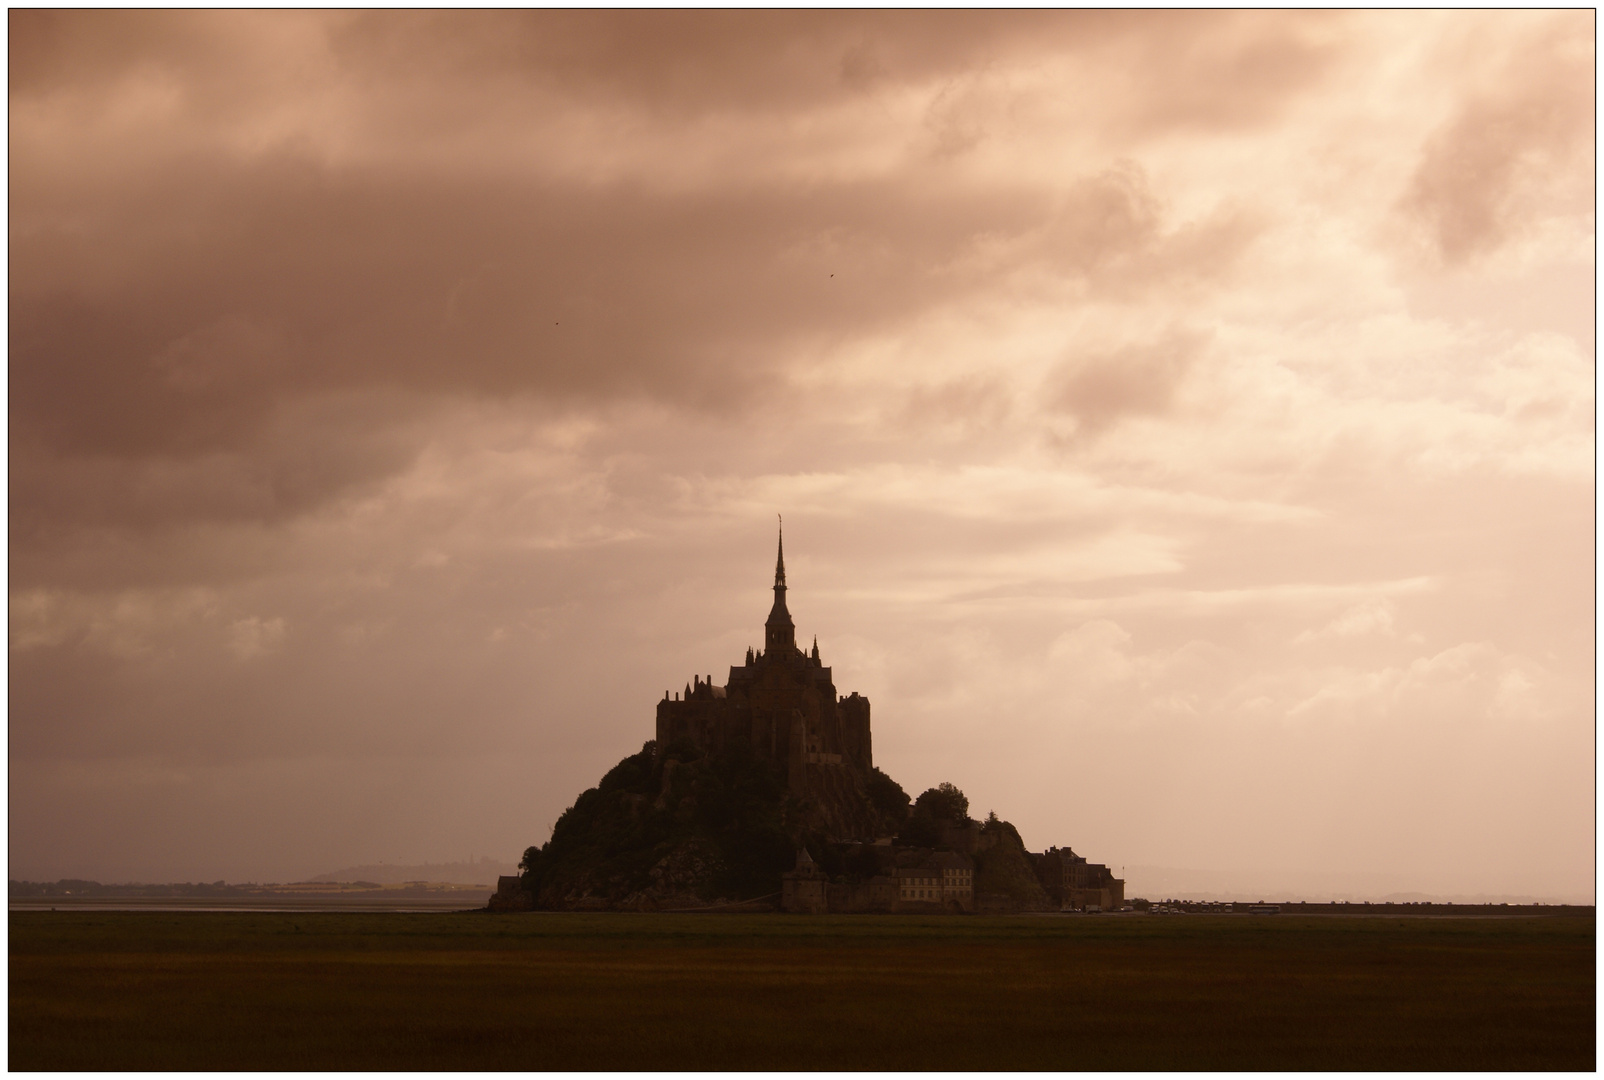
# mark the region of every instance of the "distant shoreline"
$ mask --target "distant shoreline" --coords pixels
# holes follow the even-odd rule
[[[466,910],[484,907],[494,891],[490,884],[460,884],[432,881],[413,881],[397,885],[382,885],[365,881],[333,883],[241,884],[237,885],[181,883],[163,885],[105,884],[87,881],[40,883],[11,881],[8,898],[10,911],[90,910],[109,911],[435,911]]]
[[[236,897],[146,897],[131,896],[47,897],[9,897],[9,911],[64,911],[237,912],[332,912],[439,911],[470,910],[484,907],[492,893],[490,889],[477,890],[469,888],[424,895],[406,894],[401,890],[377,890],[318,896],[261,895]]]
[[[89,911],[310,913],[317,912],[350,912],[354,913],[471,911],[484,909],[492,893],[489,889],[463,888],[424,894],[398,889],[352,891],[341,895],[262,895],[231,897],[159,897],[119,896],[10,897],[10,912],[84,912]],[[1052,918],[1155,919],[1203,915],[1239,918],[1261,918],[1309,916],[1367,918],[1519,918],[1596,915],[1594,905],[1417,904],[1285,903],[1268,905],[1280,909],[1274,914],[1248,912],[1245,903],[1226,911],[1229,905],[1193,904],[1177,903],[1178,911],[1160,914],[1136,911],[1092,913],[1058,911],[1025,913],[1009,918]],[[817,916],[787,916],[806,920]],[[625,916],[639,913],[611,912]]]

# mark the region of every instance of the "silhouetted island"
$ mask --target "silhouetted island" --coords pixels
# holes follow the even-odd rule
[[[901,786],[873,764],[869,700],[855,692],[838,696],[831,668],[822,665],[816,637],[809,651],[798,649],[787,603],[782,534],[763,650],[751,650],[721,686],[700,675],[657,704],[656,737],[612,769],[560,817],[547,844],[526,849],[518,875],[501,877],[491,910],[681,910],[779,907],[791,912],[997,912],[1120,908],[1124,882],[1065,847],[1030,854],[1013,825],[992,814],[983,822],[968,817],[968,800],[956,786],[946,782],[911,800]]]

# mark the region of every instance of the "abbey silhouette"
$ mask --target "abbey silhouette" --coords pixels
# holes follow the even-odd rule
[[[723,686],[701,675],[657,703],[655,738],[614,767],[559,817],[546,844],[526,849],[519,876],[505,876],[489,906],[494,910],[707,910],[739,900],[795,912],[903,911],[907,912],[1051,910],[1066,907],[1105,910],[1123,905],[1123,882],[1066,847],[1031,854],[1013,825],[991,814],[982,822],[968,817],[968,799],[950,783],[926,791],[915,800],[873,763],[869,700],[857,693],[840,696],[815,640],[807,652],[799,648],[789,606],[781,534],[763,646],[732,667]]]
[[[787,605],[782,531],[778,546],[773,605],[766,622],[764,647],[759,653],[748,647],[744,664],[731,666],[725,686],[698,675],[685,687],[683,697],[666,692],[656,711],[656,741],[663,748],[685,739],[710,756],[723,756],[739,748],[760,760],[774,762],[783,770],[790,791],[816,805],[826,826],[837,836],[872,838],[873,818],[865,812],[864,788],[873,765],[869,700],[856,693],[838,697],[830,668],[822,664],[816,638],[807,653],[796,645],[794,623]]]

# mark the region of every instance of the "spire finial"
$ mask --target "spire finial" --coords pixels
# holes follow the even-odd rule
[[[774,588],[775,600],[765,625],[765,655],[777,657],[788,657],[796,651],[793,622],[787,609],[785,597],[787,592],[783,556],[783,519],[781,519]]]

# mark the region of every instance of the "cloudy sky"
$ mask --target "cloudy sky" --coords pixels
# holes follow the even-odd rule
[[[1030,847],[1064,844],[1126,872],[1134,896],[1179,868],[1250,886],[1593,897],[1594,13],[1551,13],[10,13],[9,804],[12,878],[287,880],[358,863],[518,856],[604,770],[652,735],[655,701],[699,674],[723,682],[768,613],[776,515],[785,514],[791,612],[846,691],[872,698],[876,761],[912,792],[947,779],[1018,825]]]

